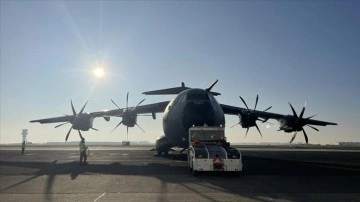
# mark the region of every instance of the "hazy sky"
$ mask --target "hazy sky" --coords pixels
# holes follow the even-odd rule
[[[315,119],[339,123],[338,126],[318,127],[319,132],[305,126],[310,143],[334,143],[338,141],[360,141],[360,78],[360,1],[146,1],[1,1],[0,13],[1,81],[1,143],[21,142],[21,132],[23,128],[29,129],[28,140],[33,142],[64,141],[69,125],[54,129],[55,124],[28,123],[30,120],[60,116],[71,113],[70,98],[78,112],[85,102],[89,101],[85,111],[90,112],[116,108],[109,100],[114,99],[120,107],[125,107],[126,93],[130,92],[129,105],[134,106],[145,97],[145,104],[169,100],[174,96],[145,96],[140,93],[146,91],[179,86],[182,81],[189,87],[206,88],[218,78],[218,84],[212,89],[223,94],[216,98],[220,103],[243,107],[239,94],[245,99],[250,107],[254,108],[255,98],[259,93],[258,110],[273,106],[270,112],[292,114],[288,102],[290,101],[299,113],[306,100],[307,106],[304,117],[318,114]],[[279,125],[275,120],[270,121],[275,125],[259,124],[264,137],[260,136],[255,128],[250,129],[248,136],[244,139],[246,130],[239,127],[229,128],[239,120],[236,116],[226,116],[227,135],[230,142],[288,142],[293,134],[276,131]],[[121,141],[126,139],[126,127],[119,127],[112,134],[110,132],[122,118],[112,118],[110,122],[98,117],[93,126],[101,131],[82,132],[88,141]],[[157,121],[149,117],[139,117],[138,122],[146,134],[136,127],[129,130],[129,140],[154,142],[162,133],[162,114],[157,114]],[[105,76],[101,79],[94,78],[93,69],[100,64],[105,68]],[[79,141],[78,133],[73,130],[68,141]],[[305,142],[302,133],[297,136],[295,142]]]

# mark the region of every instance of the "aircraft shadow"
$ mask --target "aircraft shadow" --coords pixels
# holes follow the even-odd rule
[[[128,165],[121,162],[116,162],[109,164],[91,164],[87,166],[79,166],[77,161],[61,163],[56,161],[50,162],[28,162],[0,161],[1,171],[1,176],[13,175],[12,170],[27,168],[35,169],[36,171],[23,174],[16,172],[16,175],[25,175],[30,176],[26,179],[1,189],[0,193],[5,193],[10,189],[30,181],[41,176],[47,176],[47,180],[45,190],[47,200],[51,200],[52,186],[57,175],[69,175],[69,183],[80,175],[104,174],[109,175],[128,175],[149,176],[157,178],[164,183],[175,183],[197,193],[198,191],[188,185],[192,183],[197,183],[212,189],[225,190],[230,193],[248,197],[252,197],[251,193],[300,193],[304,192],[317,193],[360,193],[360,168],[355,166],[348,166],[310,162],[295,161],[264,158],[249,156],[243,156],[243,173],[238,177],[230,176],[223,173],[205,173],[199,176],[193,177],[190,173],[188,167],[183,165],[187,158],[185,154],[170,154],[162,158],[177,160],[173,163],[151,163],[132,165]],[[200,193],[198,194],[206,198],[207,196]],[[291,186],[292,183],[296,183],[296,186]]]

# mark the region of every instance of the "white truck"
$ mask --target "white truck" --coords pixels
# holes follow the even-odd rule
[[[239,175],[242,170],[242,159],[241,152],[236,149],[237,148],[230,147],[230,143],[226,141],[226,138],[224,132],[224,127],[208,127],[210,126],[196,127],[194,126],[189,129],[189,138],[188,157],[188,161],[190,169],[193,175],[197,175],[199,172],[214,171],[221,171],[230,172],[234,174]]]

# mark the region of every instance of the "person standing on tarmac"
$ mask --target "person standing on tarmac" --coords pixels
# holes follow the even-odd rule
[[[81,167],[83,165],[88,165],[87,160],[87,156],[86,152],[87,146],[85,144],[85,138],[82,137],[80,143],[79,142],[80,154],[80,163]]]
[[[22,148],[21,153],[22,154],[24,154],[25,150],[25,144],[26,146],[25,141],[23,141],[21,148]]]

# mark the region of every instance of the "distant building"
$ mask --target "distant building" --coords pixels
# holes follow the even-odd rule
[[[122,146],[130,146],[130,141],[122,141]]]
[[[360,142],[339,142],[337,143],[341,146],[360,146]]]

